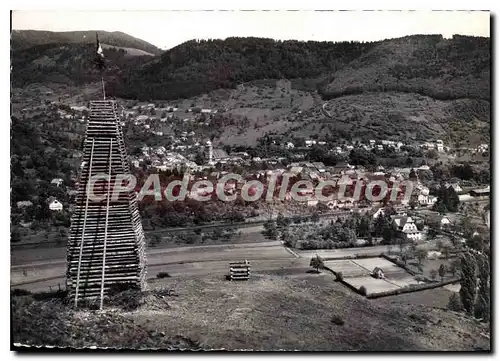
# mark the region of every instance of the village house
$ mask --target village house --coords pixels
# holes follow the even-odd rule
[[[451,221],[450,220],[447,216],[443,216],[442,218],[441,216],[440,223],[440,228],[445,228],[450,226],[451,225]]]
[[[17,208],[21,209],[29,207],[33,205],[34,204],[30,201],[18,201],[17,204]]]
[[[136,117],[134,124],[137,125],[143,124],[143,123],[149,119],[149,116],[145,115],[140,115]]]
[[[352,198],[343,197],[337,200],[337,206],[341,209],[348,209],[353,208],[355,204],[355,200]]]
[[[410,240],[422,240],[422,233],[418,229],[415,223],[411,217],[405,216],[393,216],[393,222],[397,231],[401,234],[400,235]]]
[[[458,193],[463,191],[464,190],[460,187],[459,183],[446,183],[445,186],[447,189],[451,187],[452,187],[455,192]]]
[[[429,195],[430,190],[429,189],[429,188],[425,186],[420,182],[418,181],[415,187],[415,191],[420,195],[424,195],[425,196]]]
[[[311,146],[316,145],[316,141],[314,140],[305,140],[305,146],[308,147],[313,147]]]
[[[317,171],[321,173],[326,172],[326,168],[324,164],[321,162],[315,162],[313,163],[312,164],[312,165]]]
[[[419,171],[426,171],[430,170],[430,167],[429,166],[424,164],[425,165],[423,165],[416,169]]]
[[[476,151],[479,153],[483,153],[487,152],[489,147],[488,144],[481,144],[477,147]]]
[[[437,201],[437,197],[426,194],[419,194],[417,198],[418,203],[422,206],[426,206],[425,207],[434,205]]]
[[[64,181],[62,180],[64,179],[59,178],[55,178],[51,180],[51,184],[56,185],[58,187],[62,185]]]
[[[394,148],[396,143],[395,141],[386,140],[382,140],[381,143],[385,146]]]
[[[63,209],[63,205],[56,199],[52,197],[51,197],[46,201],[48,201],[49,207],[50,210],[55,211],[62,211]]]
[[[341,147],[339,146],[338,146],[334,148],[333,151],[338,154],[344,153],[343,152],[343,151]]]
[[[309,207],[313,207],[317,206],[318,202],[318,200],[316,199],[310,199],[308,200],[307,201],[307,206]]]
[[[377,219],[378,217],[386,215],[385,214],[385,212],[383,208],[379,208],[373,215],[373,219]]]
[[[296,175],[302,173],[302,172],[304,168],[300,166],[292,166],[291,168],[290,166],[289,172]]]
[[[71,108],[72,110],[80,112],[86,111],[90,110],[85,106],[71,106]]]
[[[438,152],[443,152],[444,150],[444,145],[442,140],[436,140],[436,148]]]
[[[375,278],[380,279],[384,279],[385,277],[384,273],[382,269],[378,267],[375,267],[372,272],[371,275]]]

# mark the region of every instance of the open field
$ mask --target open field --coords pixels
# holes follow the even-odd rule
[[[401,288],[399,286],[391,283],[386,280],[382,279],[377,279],[373,277],[369,276],[362,276],[360,277],[353,277],[344,279],[344,281],[348,283],[352,286],[358,289],[363,285],[366,289],[366,294],[369,295],[382,292],[391,291]]]
[[[14,245],[11,249],[11,264],[16,265],[50,260],[61,259],[65,259],[67,249],[65,245],[60,245],[51,247],[42,243],[38,246],[30,247],[19,247],[18,244]],[[263,226],[257,225],[254,226],[238,228],[239,234],[237,234],[228,242],[219,241],[217,242],[211,240],[210,243],[198,245],[195,247],[201,247],[214,246],[218,247],[230,244],[239,244],[263,242],[267,242],[267,241],[262,234]],[[187,247],[185,245],[171,244],[165,244],[167,245],[148,246],[149,252],[157,250]],[[164,238],[165,236],[160,233],[160,237]],[[145,237],[149,237],[148,232]]]
[[[383,258],[379,257],[372,258],[362,259],[357,259],[353,260],[354,263],[368,271],[369,273],[373,271],[374,268],[378,267],[383,270],[385,275],[398,272],[402,270],[402,269],[393,263]]]
[[[365,276],[370,274],[370,272],[363,268],[358,266],[356,263],[351,260],[334,260],[330,261],[324,261],[325,266],[331,269],[336,272],[341,272],[344,278],[351,277],[356,277]]]
[[[149,248],[147,252],[148,266],[148,276],[153,279],[158,272],[167,272],[173,276],[198,276],[215,275],[224,276],[228,271],[228,265],[229,261],[247,260],[252,261],[252,270],[265,270],[280,269],[284,267],[307,267],[309,259],[299,260],[278,241],[269,241],[265,242],[243,243],[237,244],[160,248]],[[21,263],[18,257],[11,267],[11,286],[18,288],[24,288],[38,291],[65,284],[66,259],[61,257],[56,259],[48,260],[38,259]],[[34,254],[33,250],[28,254]]]
[[[384,245],[381,246],[367,247],[347,248],[343,249],[330,249],[326,250],[322,249],[314,250],[294,250],[300,257],[309,258],[309,259],[318,255],[321,257],[326,259],[331,258],[336,259],[340,259],[344,257],[352,257],[358,254],[364,254],[376,256],[380,255],[380,254],[388,251],[388,247]]]
[[[326,273],[315,275],[303,273],[294,277],[258,274],[247,282],[235,282],[223,281],[218,277],[190,278],[183,277],[157,280],[151,283],[151,287],[173,289],[179,297],[166,297],[167,304],[161,309],[142,306],[132,311],[108,308],[105,312],[73,311],[55,301],[30,301],[29,296],[14,297],[13,325],[24,325],[14,329],[13,342],[89,346],[135,347],[139,343],[144,347],[162,347],[167,340],[179,338],[200,343],[208,348],[267,350],[354,350],[361,351],[406,350],[472,350],[476,348],[489,349],[489,339],[481,334],[488,334],[486,326],[458,314],[438,309],[412,304],[402,306],[396,303],[373,302],[351,292],[341,285],[332,281],[332,277]],[[332,316],[337,316],[345,322],[342,326],[331,322]],[[97,327],[99,338],[95,337]],[[53,308],[59,309],[54,314]]]
[[[431,307],[446,308],[450,297],[453,293],[450,288],[456,289],[458,285],[453,284],[442,287],[433,289],[423,290],[416,292],[407,293],[369,300],[373,303],[383,305],[391,305],[395,304],[402,305],[422,305]]]

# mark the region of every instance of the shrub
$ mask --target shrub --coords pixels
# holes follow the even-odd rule
[[[166,278],[171,277],[169,273],[167,272],[159,272],[156,277],[159,278]]]
[[[32,293],[29,291],[24,289],[20,289],[16,288],[11,290],[11,296],[24,296],[29,295]]]
[[[343,276],[342,272],[338,272],[336,275],[336,280],[339,281],[343,281]]]
[[[331,322],[335,324],[336,325],[344,325],[344,321],[339,315],[335,315],[331,318]]]
[[[67,292],[64,290],[59,290],[53,291],[51,290],[47,292],[43,292],[33,293],[32,295],[35,300],[41,300],[58,299],[63,300],[67,297]]]
[[[425,277],[421,275],[416,275],[414,279],[418,282],[426,282],[426,278]]]
[[[438,273],[439,272],[434,269],[433,268],[430,272],[430,276],[432,280],[435,280],[437,276]]]
[[[323,269],[324,268],[324,264],[322,258],[318,255],[316,255],[316,256],[312,258],[310,262],[310,266],[314,268],[319,272],[319,269]]]
[[[364,296],[368,295],[367,294],[367,291],[365,286],[361,286],[359,289],[359,293]]]
[[[449,300],[447,307],[449,310],[458,312],[463,311],[463,309],[460,298],[457,293],[453,293],[450,297]]]

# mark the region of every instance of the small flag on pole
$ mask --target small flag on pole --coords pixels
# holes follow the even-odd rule
[[[97,32],[96,35],[96,63],[99,69],[104,69],[105,65],[105,61],[103,52],[98,36]]]
[[[101,45],[99,41],[98,35],[96,32],[96,63],[97,67],[101,70],[101,79],[103,94],[103,98],[105,101],[106,97],[105,88],[103,75],[105,66],[105,60],[103,52]]]

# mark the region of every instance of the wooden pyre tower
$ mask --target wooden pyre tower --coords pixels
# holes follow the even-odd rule
[[[101,305],[110,288],[119,284],[127,284],[142,290],[146,287],[145,238],[138,209],[135,191],[121,192],[118,198],[112,197],[116,176],[130,174],[128,160],[116,102],[107,100],[90,102],[90,114],[84,144],[84,160],[79,180],[79,187],[71,223],[67,254],[67,289],[75,304],[82,299],[100,299]],[[88,196],[87,187],[89,176],[99,175],[103,176],[92,188],[94,195],[101,198],[100,202]],[[111,174],[111,183],[105,180]]]

